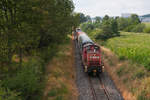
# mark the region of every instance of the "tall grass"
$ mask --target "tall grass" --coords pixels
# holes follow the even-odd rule
[[[148,34],[139,34],[131,33],[123,32],[125,33],[121,33],[121,37],[117,37],[109,39],[106,44],[107,47],[109,48],[119,56],[121,60],[122,58],[131,59],[133,61],[143,65],[149,70],[150,70],[150,35]]]

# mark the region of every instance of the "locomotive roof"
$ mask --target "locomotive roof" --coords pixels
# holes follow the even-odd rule
[[[93,43],[94,43],[86,34],[82,34],[78,37],[82,40],[82,44],[85,43],[90,43],[88,42]]]

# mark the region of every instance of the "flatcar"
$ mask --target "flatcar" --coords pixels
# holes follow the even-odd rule
[[[93,42],[88,36],[87,34],[81,31],[79,32],[81,33],[77,32],[76,31],[78,45],[79,49],[81,55],[84,68],[84,71],[90,74],[91,73],[93,73],[97,75],[100,73],[102,73],[104,66],[104,65],[101,58],[101,52],[100,47]]]

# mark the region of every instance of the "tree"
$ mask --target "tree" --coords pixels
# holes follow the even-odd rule
[[[136,14],[132,14],[131,17],[131,24],[136,25],[140,23],[141,23],[141,22],[138,15]]]
[[[81,24],[81,27],[84,32],[91,33],[89,32],[95,28],[95,26],[90,22],[85,23]]]
[[[99,23],[97,24],[101,23],[101,17],[96,16],[94,19],[95,19],[95,23]]]
[[[118,25],[116,17],[115,19],[112,19],[111,22],[112,31],[114,35],[118,36],[119,34],[118,29]]]
[[[118,17],[117,21],[119,29],[119,30],[123,30],[128,27],[129,23],[127,18],[121,18],[123,17],[119,18]]]
[[[9,59],[4,60],[10,63],[13,55],[18,54],[20,58],[20,63],[21,65],[23,55],[26,51],[30,52],[33,48],[35,50],[48,47],[51,45],[58,43],[62,43],[65,39],[64,39],[71,30],[72,27],[74,22],[72,20],[73,15],[72,14],[74,8],[73,3],[71,0],[62,0],[64,1],[56,0],[48,0],[44,1],[38,0],[1,0],[0,3],[0,30],[1,40],[5,42],[1,46],[0,44],[0,49],[6,49],[2,51],[9,57],[5,57]]]
[[[115,18],[111,18],[107,15],[103,18],[102,23],[102,27],[101,25],[102,32],[96,37],[98,38],[105,39],[103,40],[110,38],[114,36],[118,36],[119,35],[118,28],[117,19]]]
[[[108,21],[109,20],[109,16],[107,15],[105,15],[102,21],[105,22],[103,21]]]
[[[90,16],[88,15],[87,14],[86,18],[88,22],[92,22],[92,20]]]
[[[87,21],[87,17],[82,13],[78,13],[80,17],[80,23],[83,23]]]

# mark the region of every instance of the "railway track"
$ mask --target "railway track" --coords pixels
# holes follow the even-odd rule
[[[101,76],[98,76],[97,78],[97,82],[98,80],[100,84],[99,84],[101,88],[99,88],[99,90],[103,90],[103,94],[105,98],[106,96],[105,100],[112,100],[110,95],[103,82]],[[92,77],[89,76],[88,79],[89,79],[90,87],[93,98],[93,100],[100,100],[99,97],[99,95],[97,93],[95,88],[94,87],[95,84],[92,82]],[[103,97],[103,99],[104,99],[104,98]]]
[[[77,76],[78,82],[77,82],[79,89],[78,87],[80,94],[79,99],[77,100],[124,100],[119,93],[115,87],[116,86],[112,84],[114,83],[108,78],[107,74],[102,73],[101,76],[95,77],[91,77],[87,75],[86,74],[88,73],[84,73],[83,69],[83,65],[81,61],[82,61],[81,54],[80,54],[78,45],[77,41],[74,41],[75,45],[75,50],[76,50],[75,54],[76,56],[75,60],[76,59]],[[106,85],[107,87],[107,88],[105,87]]]
[[[97,98],[95,90],[93,86],[93,84],[91,80],[91,77],[88,77],[89,79],[90,86],[93,98],[93,100],[97,100]]]
[[[109,93],[105,87],[105,86],[102,80],[100,75],[97,77],[97,82],[99,82],[99,86],[103,89],[104,93],[103,95],[105,95],[105,97],[107,97],[107,99],[106,100],[111,100]],[[90,84],[90,89],[91,89],[91,92],[93,97],[93,100],[100,100],[98,99],[99,95],[97,95],[97,92],[95,91],[94,86],[95,84],[92,83],[92,79],[91,79],[92,77],[88,76],[89,84]],[[79,48],[77,44],[77,41],[75,41],[75,44],[76,44],[76,48]],[[82,59],[82,58],[79,58]],[[99,89],[101,89],[99,88]],[[80,56],[81,57],[81,56]],[[102,100],[103,100],[103,99]]]
[[[108,100],[111,100],[111,96],[110,95],[103,82],[101,76],[98,77],[98,78],[100,82],[102,89],[103,89],[106,96]]]

